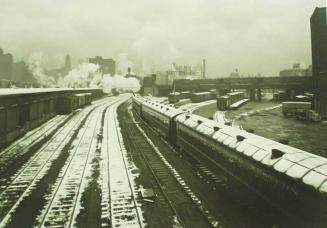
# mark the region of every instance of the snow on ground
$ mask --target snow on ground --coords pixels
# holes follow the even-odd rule
[[[54,226],[71,227],[74,225],[75,220],[81,209],[81,197],[90,180],[92,172],[92,160],[95,155],[95,153],[97,146],[97,136],[101,127],[101,119],[102,113],[106,107],[111,103],[107,99],[108,103],[104,103],[95,109],[90,115],[84,125],[79,131],[76,138],[73,142],[72,147],[68,158],[61,170],[59,177],[57,179],[56,184],[53,188],[52,195],[47,197],[49,200],[39,219],[41,226],[48,225]]]
[[[214,218],[208,210],[203,206],[201,201],[194,193],[180,175],[177,171],[161,153],[159,149],[155,145],[152,141],[147,135],[137,122],[136,122],[132,112],[130,112],[133,119],[137,127],[142,134],[146,139],[160,159],[169,169],[169,170],[186,193],[191,199],[197,207],[204,215],[208,220],[212,227],[217,227],[220,223],[214,219]],[[182,225],[177,221],[179,220],[174,219],[174,222],[173,227],[182,227]]]
[[[128,161],[127,152],[124,146],[122,137],[118,123],[116,109],[118,104],[109,108],[106,116],[107,132],[105,132],[103,142],[107,144],[109,162],[108,166],[109,170],[109,180],[110,202],[110,206],[112,227],[144,227],[145,223],[141,206],[140,190],[135,183],[135,176],[131,173],[135,166],[131,161]],[[105,173],[107,170],[103,170]]]
[[[261,109],[248,111],[249,112],[244,112],[238,115],[233,118],[233,121],[238,120],[240,118],[244,117],[249,116],[263,112],[273,110],[277,108],[279,108],[283,105],[280,104],[278,105],[277,105]]]
[[[29,151],[32,146],[39,142],[53,132],[57,126],[63,122],[68,116],[60,116],[58,115],[39,127],[31,131],[26,134],[21,138],[10,145],[6,148],[0,151],[0,173],[8,168],[8,164],[9,164],[17,158],[22,156]],[[0,179],[0,189],[5,188],[7,182],[6,179]]]
[[[51,140],[44,145],[27,163],[23,165],[19,171],[14,175],[13,174],[13,179],[8,188],[3,191],[0,196],[0,211],[2,207],[7,207],[9,203],[12,207],[0,224],[0,227],[5,225],[9,220],[16,209],[24,198],[28,196],[35,187],[40,179],[47,173],[50,168],[53,161],[57,159],[61,152],[64,146],[68,141],[74,130],[77,126],[80,121],[80,118],[84,115],[86,115],[86,112],[81,112],[76,115],[69,121],[53,136]],[[15,193],[13,196],[13,192]]]

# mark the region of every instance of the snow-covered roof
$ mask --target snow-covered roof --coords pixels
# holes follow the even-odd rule
[[[173,92],[169,93],[169,95],[180,95],[180,93],[178,92]]]
[[[175,119],[180,123],[193,129],[201,134],[213,139],[219,143],[231,148],[235,151],[244,155],[278,172],[283,173],[291,178],[301,180],[305,185],[309,185],[322,192],[327,192],[327,159],[287,145],[238,129],[192,114],[181,114]]]
[[[139,103],[141,103],[145,101],[146,99],[145,98],[138,95],[136,95],[132,97],[133,101]]]
[[[201,95],[212,94],[209,92],[200,92],[196,93],[193,93],[193,95]]]
[[[54,92],[67,91],[77,91],[75,90],[82,91],[88,91],[96,89],[97,88],[4,88],[0,89],[0,96],[15,95],[25,94],[44,93]]]
[[[170,118],[171,117],[173,117],[184,112],[185,111],[183,111],[179,109],[173,108],[175,107],[168,106],[153,100],[145,100],[142,104],[142,105],[150,108]]]
[[[235,92],[226,93],[229,95],[233,95],[244,94],[244,92],[237,91]]]

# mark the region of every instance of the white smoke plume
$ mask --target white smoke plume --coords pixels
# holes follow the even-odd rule
[[[129,58],[127,53],[122,53],[118,55],[117,65],[116,69],[118,74],[125,75],[128,73],[128,68],[134,69],[133,68],[133,63]],[[132,74],[134,74],[133,72]]]
[[[33,76],[37,81],[41,88],[42,87],[55,87],[56,85],[56,83],[54,79],[46,74],[44,70],[44,67],[46,59],[43,53],[38,52],[30,55],[27,62],[29,70],[31,71]]]
[[[73,69],[65,76],[60,78],[56,81],[55,78],[46,74],[44,66],[47,60],[43,53],[33,53],[28,60],[28,66],[38,83],[41,87],[84,88],[102,88],[106,92],[111,92],[112,89],[115,88],[119,90],[129,90],[138,91],[140,88],[140,84],[138,79],[132,77],[126,78],[120,74],[127,73],[127,67],[133,67],[133,63],[129,60],[127,54],[121,54],[118,61],[118,69],[120,69],[120,73],[113,76],[109,74],[103,75],[100,69],[99,65],[85,62],[78,65]]]
[[[74,87],[83,88],[90,87],[94,88],[101,87],[102,83],[102,76],[99,70],[100,66],[95,64],[89,63],[82,63],[77,66],[77,67],[73,69],[64,77],[59,79],[58,82],[58,86],[61,87]]]
[[[104,92],[110,92],[113,88],[127,90],[131,90],[135,92],[137,92],[140,88],[140,84],[138,79],[132,77],[128,78],[123,77],[125,76],[120,75],[116,75],[112,76],[107,74],[103,76],[103,81],[102,79],[103,84],[103,88]]]
[[[64,77],[59,79],[58,84],[61,87],[97,88],[102,88],[106,92],[110,92],[113,88],[125,90],[129,90],[138,91],[140,88],[140,84],[138,79],[134,78],[125,78],[124,76],[116,74],[117,75],[112,76],[109,74],[102,75],[99,65],[90,63],[82,63],[72,70]]]

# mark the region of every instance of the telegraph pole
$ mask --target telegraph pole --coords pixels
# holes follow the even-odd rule
[[[206,77],[206,66],[205,59],[203,59],[202,73],[202,78],[205,79]]]

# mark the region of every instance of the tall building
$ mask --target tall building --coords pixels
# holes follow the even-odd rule
[[[31,71],[29,69],[27,65],[24,61],[14,62],[13,67],[12,80],[14,81],[28,83],[36,83],[36,81],[33,76]]]
[[[114,60],[112,59],[105,59],[100,56],[96,56],[95,58],[90,58],[89,61],[90,63],[97,64],[100,66],[100,69],[103,74],[110,74],[111,76],[115,75],[116,71],[116,64]]]
[[[311,38],[312,60],[312,72],[314,80],[315,97],[314,102],[314,106],[317,111],[323,116],[327,117],[327,92],[325,88],[327,81],[327,32],[326,7],[322,8],[316,8],[310,20],[311,30]]]
[[[13,62],[13,56],[10,54],[4,54],[2,49],[0,49],[0,80],[11,80],[12,76]]]
[[[65,62],[64,69],[69,72],[72,68],[71,67],[71,59],[69,54],[67,54],[65,58]]]

